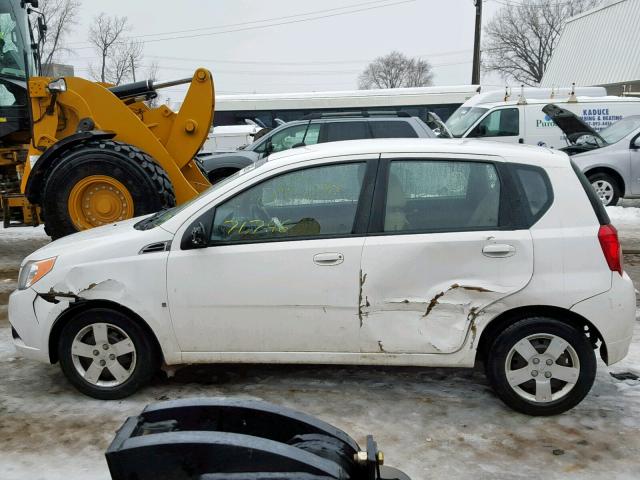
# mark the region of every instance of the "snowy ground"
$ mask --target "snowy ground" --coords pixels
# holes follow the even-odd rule
[[[83,397],[68,385],[57,366],[44,365],[15,357],[6,316],[6,302],[9,292],[14,289],[21,257],[47,242],[42,231],[32,229],[0,230],[0,480],[109,480],[103,453],[117,429],[127,416],[139,413],[146,404],[159,400],[201,396],[234,396],[267,400],[305,411],[338,426],[362,442],[367,433],[374,433],[389,463],[405,470],[415,480],[435,478],[464,479],[602,479],[638,479],[640,451],[640,380],[615,380],[609,372],[629,372],[640,374],[640,321],[629,357],[609,369],[600,361],[596,382],[589,396],[571,412],[553,418],[533,418],[511,412],[492,393],[481,370],[341,367],[237,366],[209,366],[182,369],[173,380],[157,379],[152,386],[124,401],[104,402]],[[610,215],[630,248],[640,249],[640,209],[610,210]],[[626,255],[625,267],[640,286],[640,255]]]

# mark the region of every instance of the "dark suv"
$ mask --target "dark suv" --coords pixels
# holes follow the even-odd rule
[[[201,165],[212,184],[261,158],[280,151],[313,144],[349,140],[379,138],[431,138],[436,136],[431,129],[419,118],[400,113],[375,116],[365,114],[321,115],[312,115],[302,120],[287,123],[271,131],[246,147],[235,152],[200,157]]]

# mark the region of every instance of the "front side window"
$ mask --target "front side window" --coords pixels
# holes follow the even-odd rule
[[[495,167],[489,163],[459,161],[421,160],[391,161],[387,189],[387,194],[384,217],[384,232],[423,232],[486,229],[498,227],[500,184]]]
[[[276,133],[265,143],[270,144],[269,153],[275,153],[292,148],[295,145],[302,143],[308,124],[303,124],[286,128]]]
[[[358,202],[366,167],[366,162],[329,165],[305,169],[283,174],[265,181],[246,190],[216,208],[213,224],[211,239],[213,243],[246,242],[330,236],[352,234],[354,226]]]
[[[515,136],[519,135],[519,110],[516,108],[495,110],[485,117],[480,122],[469,135],[469,137],[492,137]]]

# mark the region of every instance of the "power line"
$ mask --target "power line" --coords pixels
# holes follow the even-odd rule
[[[225,34],[273,27],[306,22],[345,15],[357,13],[409,3],[413,3],[417,0],[401,0],[390,3],[352,10],[345,12],[336,13],[295,20],[291,20],[277,23],[272,23],[264,25],[248,26],[240,28],[199,34],[189,35],[175,36],[145,40],[141,41],[143,44],[182,39],[206,37]],[[77,50],[82,49],[90,49],[94,46],[84,46],[82,47],[76,47]],[[164,35],[162,32],[155,35]],[[300,13],[300,16],[305,15]]]
[[[174,57],[154,55],[147,55],[148,58],[177,61],[194,62],[200,62],[228,64],[249,65],[281,65],[285,66],[306,65],[321,65],[346,64],[367,63],[372,61],[371,57],[370,59],[331,61],[289,62],[281,61],[258,61],[248,60],[244,61],[195,58]],[[459,54],[471,52],[471,49],[415,55],[416,57],[425,58],[430,58],[444,56],[451,56]],[[96,58],[94,57],[76,57],[79,58]]]
[[[257,23],[262,23],[286,19],[312,15],[316,14],[348,9],[362,6],[389,2],[391,0],[376,0],[329,9],[318,10],[299,14],[285,16],[275,17],[259,20],[229,24],[220,25],[190,29],[164,32],[160,33],[134,35],[129,38],[140,38],[152,36],[175,34],[188,33],[192,32],[235,27],[240,26],[244,26]]]

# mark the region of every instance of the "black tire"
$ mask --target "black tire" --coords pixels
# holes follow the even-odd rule
[[[591,173],[587,175],[589,181],[598,194],[597,188],[595,184],[598,182],[605,182],[611,185],[612,192],[611,193],[611,197],[608,203],[603,200],[602,196],[598,195],[602,201],[605,206],[616,206],[622,194],[622,190],[620,185],[616,178],[609,174],[601,172]]]
[[[120,399],[129,396],[149,383],[160,364],[160,355],[154,343],[140,326],[121,312],[106,308],[93,308],[80,313],[70,320],[63,328],[58,342],[58,357],[62,371],[69,381],[82,393],[94,398],[106,400]],[[111,386],[102,386],[91,383],[85,379],[76,366],[72,352],[72,345],[77,334],[97,323],[109,324],[116,327],[126,334],[132,342],[135,349],[135,363],[126,355],[117,357],[120,362],[125,362],[129,359],[130,375],[122,384]],[[90,363],[97,362],[100,357],[92,358],[79,357],[85,364],[80,366],[88,371]],[[112,339],[111,335],[116,335],[117,331],[110,326],[109,340],[110,346],[118,341],[118,336]],[[109,369],[105,366],[98,377],[109,380]],[[95,351],[102,355],[103,350],[97,344]]]
[[[519,321],[513,324],[500,333],[493,342],[487,354],[486,371],[489,382],[496,393],[506,405],[519,412],[535,416],[544,416],[560,414],[574,407],[586,396],[593,384],[596,373],[596,360],[593,347],[585,335],[573,327],[554,319],[545,317],[531,317]],[[551,401],[541,402],[524,398],[509,383],[507,377],[506,364],[509,353],[520,341],[530,336],[539,334],[560,337],[572,347],[579,361],[579,375],[573,387],[561,397]],[[540,381],[545,369],[552,367],[544,367],[546,361],[543,357],[545,346],[536,348],[542,360],[536,367],[532,363],[527,363],[526,368],[540,369]],[[558,357],[558,362],[569,362],[567,350],[563,355],[562,359]],[[565,383],[556,379],[551,379],[550,383],[555,380],[556,388],[560,388]],[[532,388],[531,384],[522,383],[519,387],[526,388]],[[534,390],[536,387],[535,379],[532,378]]]
[[[147,154],[131,145],[111,140],[93,140],[73,147],[63,153],[47,174],[42,199],[42,203],[46,232],[54,239],[79,231],[71,219],[68,206],[69,195],[76,184],[87,176],[100,175],[112,177],[127,188],[133,200],[134,208],[133,216],[139,216],[175,206],[175,196],[173,187],[166,172]]]

